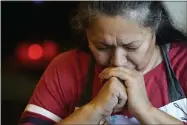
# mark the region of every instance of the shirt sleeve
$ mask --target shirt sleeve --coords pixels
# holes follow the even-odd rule
[[[59,56],[54,59],[49,65],[45,71],[36,87],[30,100],[23,113],[19,122],[19,125],[51,125],[55,123],[57,123],[67,116],[69,112],[68,109],[67,98],[70,98],[65,96],[70,95],[72,99],[74,95],[70,93],[75,89],[69,84],[73,83],[72,79],[71,81],[66,80],[67,74],[71,74],[72,68],[74,68],[71,63],[67,61],[67,56],[62,55],[64,56]],[[70,82],[68,84],[64,84],[68,82]],[[66,61],[61,61],[61,60],[65,60]]]

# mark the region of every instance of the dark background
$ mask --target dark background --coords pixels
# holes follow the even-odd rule
[[[47,65],[53,58],[46,60],[38,60],[39,65],[35,66],[36,60],[30,60],[30,63],[24,63],[24,65],[16,55],[16,50],[23,42],[29,45],[32,44],[41,44],[44,40],[49,40],[57,44],[59,48],[57,54],[75,47],[78,45],[73,39],[75,39],[72,34],[70,22],[71,17],[75,14],[75,10],[77,6],[78,2],[65,1],[51,2],[47,1],[43,2],[42,1],[38,2],[14,2],[2,1],[1,4],[1,47],[2,53],[1,57],[2,71],[2,98],[2,125],[16,125],[20,117],[20,116],[29,100],[35,87],[43,72]]]

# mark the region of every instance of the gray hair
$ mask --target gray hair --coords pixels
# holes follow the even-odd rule
[[[168,22],[169,18],[166,18],[163,12],[163,7],[162,3],[159,9],[156,5],[157,2],[145,1],[90,1],[88,2],[83,2],[81,3],[77,12],[77,14],[73,19],[73,28],[77,29],[79,31],[84,31],[89,25],[90,21],[98,15],[98,14],[110,16],[114,16],[119,15],[131,20],[135,21],[141,25],[152,29],[152,31],[156,32],[163,22]]]
[[[90,22],[99,15],[115,16],[119,15],[131,20],[135,21],[142,26],[151,29],[152,32],[156,34],[157,44],[162,44],[165,42],[169,42],[179,40],[186,40],[186,36],[180,31],[176,29],[173,25],[173,20],[172,22],[171,17],[166,9],[166,8],[163,2],[157,1],[83,1],[85,2],[80,2],[80,6],[78,7],[76,16],[72,19],[72,27],[78,31],[77,33],[84,34],[86,30],[89,26]]]

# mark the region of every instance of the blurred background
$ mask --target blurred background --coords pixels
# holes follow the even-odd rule
[[[28,1],[16,2],[2,1],[1,4],[1,39],[1,44],[2,56],[1,60],[2,76],[2,93],[2,125],[16,125],[20,117],[21,113],[24,109],[38,81],[44,70],[50,61],[58,54],[65,51],[77,46],[76,42],[73,42],[73,36],[71,31],[70,20],[73,15],[78,2],[60,2]]]
[[[13,125],[17,124],[21,114],[29,100],[36,85],[40,77],[51,60],[58,54],[68,50],[77,46],[78,44],[71,29],[70,21],[72,16],[75,14],[75,10],[79,2],[65,1],[52,2],[46,1],[25,1],[19,2],[1,1],[1,57],[1,63],[2,81],[1,88],[2,116],[2,125]],[[187,32],[187,2],[166,2],[177,27]]]

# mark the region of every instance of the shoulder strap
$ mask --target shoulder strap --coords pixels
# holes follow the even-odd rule
[[[88,72],[87,73],[86,84],[84,88],[83,87],[83,92],[80,98],[80,100],[77,106],[81,107],[82,106],[89,102],[90,100],[91,102],[92,96],[92,88],[93,84],[91,83],[93,83],[94,75],[95,64],[95,60],[93,56],[91,56],[91,58],[89,62]]]
[[[163,58],[165,62],[167,70],[168,86],[169,98],[170,102],[173,102],[177,100],[185,98],[185,95],[179,82],[176,77],[174,72],[171,67],[170,61],[168,55],[169,48],[170,44],[169,45],[167,44],[159,46],[161,47],[162,55],[163,53]]]

